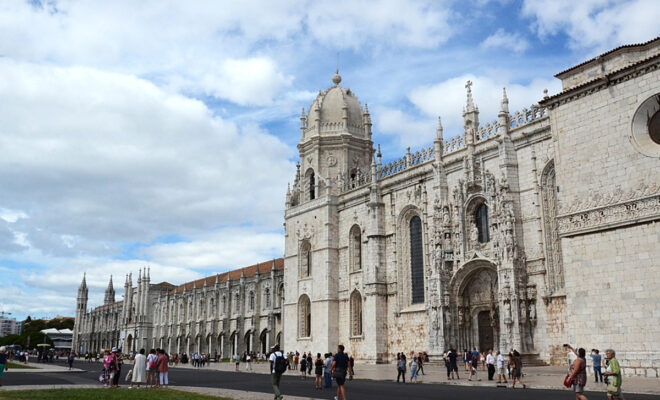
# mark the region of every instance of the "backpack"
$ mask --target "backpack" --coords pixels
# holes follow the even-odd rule
[[[274,364],[274,369],[276,373],[284,373],[287,369],[287,362],[285,358],[281,354],[276,356]]]

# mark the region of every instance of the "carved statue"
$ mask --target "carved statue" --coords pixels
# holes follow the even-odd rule
[[[449,211],[447,207],[444,207],[443,212],[443,224],[446,225],[444,226],[449,225],[450,221]]]
[[[464,308],[460,307],[458,309],[458,322],[460,326],[463,326],[464,322],[464,314],[463,309]]]
[[[478,241],[479,233],[478,229],[476,225],[474,225],[471,230],[470,236],[470,240],[474,243],[475,243]]]
[[[511,320],[511,308],[510,301],[506,301],[504,305],[504,318],[507,322]]]
[[[536,309],[535,304],[534,302],[530,302],[529,305],[529,316],[530,320],[536,320]]]

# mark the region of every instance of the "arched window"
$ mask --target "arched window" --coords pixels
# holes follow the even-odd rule
[[[564,286],[563,261],[560,240],[558,236],[557,217],[557,197],[556,180],[554,163],[552,160],[544,169],[541,178],[543,217],[544,233],[546,256],[546,277],[549,289],[554,292],[565,287]]]
[[[315,198],[315,175],[313,170],[309,176],[309,196],[310,200],[316,199]]]
[[[215,303],[214,298],[211,298],[209,304],[210,304],[209,309],[209,313],[211,317],[215,317]]]
[[[240,295],[241,294],[237,293],[235,295],[235,311],[237,314],[240,310]]]
[[[222,296],[222,301],[221,305],[223,314],[226,314],[227,310],[227,299],[225,295]]]
[[[411,277],[411,304],[424,303],[424,283],[423,260],[422,226],[421,219],[417,216],[413,216],[410,221],[410,255]]]
[[[350,268],[351,272],[361,270],[362,266],[361,242],[361,230],[358,225],[354,225],[351,229],[350,234],[350,242],[349,246],[350,254]]]
[[[298,305],[298,322],[299,326],[298,333],[299,337],[306,338],[311,336],[311,303],[309,297],[306,295],[302,295],[299,300]]]
[[[477,208],[475,212],[475,222],[478,233],[478,242],[485,243],[489,241],[488,220],[488,209],[487,205],[482,203]]]
[[[351,336],[362,336],[362,299],[360,293],[356,290],[354,290],[350,298],[351,322]]]
[[[204,303],[203,299],[200,299],[198,309],[198,319],[202,319],[204,316],[204,311],[205,311],[204,307]]]
[[[302,242],[300,249],[300,276],[304,278],[304,277],[308,277],[311,275],[312,257],[311,244],[306,240]]]
[[[255,295],[253,291],[250,291],[249,296],[249,307],[250,311],[254,311],[255,307]]]
[[[264,301],[266,309],[270,309],[271,307],[271,303],[270,288],[266,287],[264,291]]]
[[[278,307],[280,307],[283,305],[284,301],[285,294],[284,289],[284,284],[280,284],[278,291]]]

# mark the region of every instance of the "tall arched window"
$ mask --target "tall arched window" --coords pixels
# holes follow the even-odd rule
[[[546,277],[548,284],[548,288],[553,292],[558,290],[564,288],[564,283],[563,264],[561,246],[560,240],[558,236],[557,218],[557,193],[554,163],[552,160],[544,169],[541,179],[544,233],[546,256],[546,264],[547,272]]]
[[[477,228],[478,234],[478,242],[485,243],[489,241],[488,220],[488,207],[482,203],[477,208],[474,215],[475,219],[475,223]]]
[[[302,242],[300,249],[300,277],[309,277],[311,274],[312,260],[312,256],[311,245],[309,241],[306,240]]]
[[[411,276],[411,304],[424,303],[424,283],[423,260],[422,226],[421,219],[417,216],[413,216],[410,221],[410,254]]]
[[[362,299],[358,290],[354,290],[350,298],[351,322],[351,336],[362,336]]]
[[[222,301],[221,305],[222,313],[225,314],[227,313],[227,299],[225,295],[222,296]]]
[[[298,305],[298,322],[299,326],[298,333],[299,337],[304,338],[311,336],[311,303],[309,297],[306,295],[302,295],[299,300]]]
[[[249,307],[250,311],[254,311],[255,307],[255,295],[253,291],[250,291],[249,296]]]
[[[316,199],[315,198],[315,192],[316,188],[315,179],[315,175],[314,170],[310,168],[305,174],[305,176],[308,186],[308,196],[310,200]]]
[[[215,303],[214,298],[211,298],[209,302],[210,303],[209,310],[209,314],[211,317],[215,317]]]
[[[271,303],[270,288],[266,287],[264,291],[264,301],[266,309],[268,309],[271,307]]]
[[[354,225],[351,229],[350,234],[350,243],[349,247],[350,251],[350,268],[351,272],[361,270],[362,266],[361,241],[361,230],[358,225]]]
[[[235,312],[239,312],[240,310],[240,295],[241,294],[237,293],[235,295]]]

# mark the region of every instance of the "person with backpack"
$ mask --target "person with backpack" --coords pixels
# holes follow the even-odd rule
[[[288,363],[284,356],[280,350],[279,344],[277,344],[272,348],[269,360],[270,364],[271,378],[271,383],[273,388],[274,394],[274,400],[280,400],[283,398],[280,391],[280,382],[282,374],[286,371],[288,367]]]
[[[156,385],[158,379],[157,372],[156,364],[158,357],[155,349],[151,349],[147,358],[146,365],[147,379],[146,386],[153,387]]]
[[[331,367],[331,373],[337,384],[337,396],[334,398],[337,400],[346,400],[346,392],[344,387],[349,361],[348,356],[344,352],[345,348],[342,344],[338,344],[338,351],[335,355]]]

